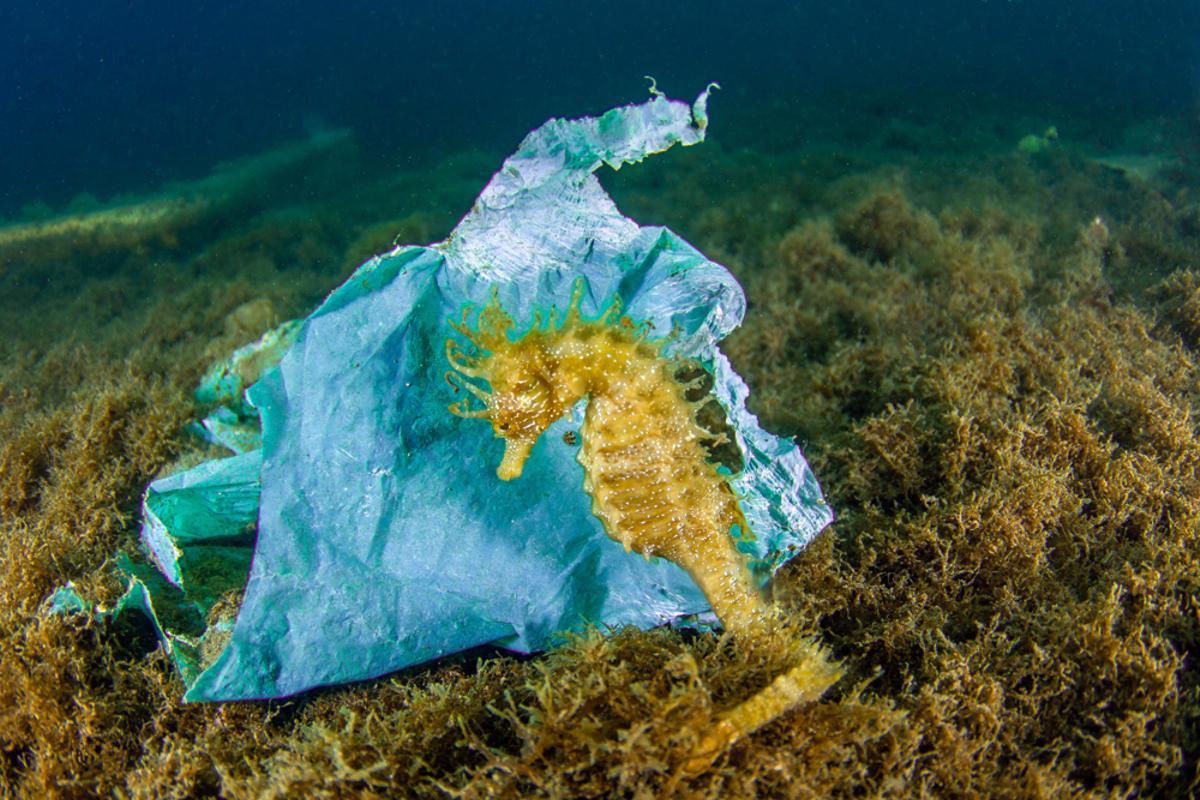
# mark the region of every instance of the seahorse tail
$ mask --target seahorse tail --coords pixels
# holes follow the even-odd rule
[[[802,640],[798,645],[796,654],[797,662],[756,694],[734,707],[720,714],[716,722],[703,736],[684,765],[685,771],[695,773],[707,768],[713,760],[737,741],[777,718],[789,710],[817,700],[843,675],[840,666],[828,658],[824,650],[812,640]]]

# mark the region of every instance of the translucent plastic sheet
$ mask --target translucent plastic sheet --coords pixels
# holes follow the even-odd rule
[[[733,483],[755,536],[749,554],[762,580],[830,521],[831,513],[798,447],[763,431],[744,407],[747,390],[716,346],[743,319],[745,296],[732,276],[666,228],[644,227],[621,215],[593,173],[604,164],[617,168],[669,148],[703,141],[707,91],[691,106],[661,96],[593,118],[550,121],[531,133],[493,178],[447,241],[428,247],[401,247],[370,260],[302,323],[288,352],[246,394],[262,421],[262,448],[159,481],[147,491],[144,541],[168,580],[204,614],[214,601],[203,567],[247,551],[247,533],[257,508],[257,534],[249,580],[227,645],[214,660],[183,670],[190,701],[284,696],[321,685],[365,679],[486,643],[524,652],[544,648],[554,633],[595,623],[649,627],[708,610],[704,597],[683,571],[669,562],[632,555],[605,535],[582,488],[583,474],[567,432],[579,429],[581,408],[554,425],[538,442],[519,481],[501,482],[495,474],[504,447],[486,424],[452,416],[443,345],[466,304],[484,305],[495,290],[503,308],[526,326],[537,309],[566,308],[574,282],[583,279],[583,314],[592,316],[619,295],[629,318],[677,333],[670,350],[708,368],[746,464]]]

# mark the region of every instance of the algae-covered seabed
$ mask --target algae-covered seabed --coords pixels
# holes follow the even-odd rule
[[[0,229],[0,793],[15,796],[260,797],[411,796],[1072,796],[1185,795],[1197,789],[1200,605],[1200,200],[1194,167],[1156,154],[1196,148],[1180,124],[1158,119],[1120,130],[1064,120],[890,116],[885,109],[816,131],[769,153],[723,147],[718,120],[709,143],[603,177],[624,211],[643,223],[666,223],[739,276],[751,301],[745,326],[724,344],[767,427],[800,439],[840,518],[778,575],[774,595],[843,658],[848,675],[822,703],[788,713],[693,777],[677,771],[714,712],[746,697],[780,671],[787,653],[746,652],[716,637],[663,630],[588,634],[531,660],[480,652],[358,686],[326,690],[283,702],[183,706],[179,678],[142,628],[38,612],[49,592],[72,579],[85,597],[111,602],[122,588],[112,558],[136,547],[138,497],[150,478],[207,454],[181,430],[194,411],[189,394],[205,368],[277,321],[305,313],[367,256],[399,242],[437,241],[466,209],[503,154],[465,154],[424,169],[370,175],[357,168],[351,140],[337,136],[224,168],[207,180],[165,189],[162,195]],[[1061,136],[1042,154],[1019,153],[1017,139],[1057,121]]]

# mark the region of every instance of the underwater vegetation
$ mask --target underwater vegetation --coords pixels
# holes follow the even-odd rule
[[[1014,132],[998,124],[994,142],[957,151],[911,149],[889,129],[847,151],[834,142],[769,156],[709,146],[604,179],[624,213],[668,224],[736,272],[751,300],[745,323],[724,345],[765,428],[801,440],[839,519],[779,572],[771,592],[794,628],[753,642],[665,629],[586,633],[534,659],[482,651],[372,682],[270,703],[181,704],[182,682],[146,630],[37,611],[53,588],[72,579],[84,594],[113,601],[121,590],[112,558],[134,547],[138,498],[150,477],[210,456],[181,430],[195,410],[188,396],[206,368],[279,321],[303,314],[365,257],[392,242],[441,239],[491,170],[494,158],[452,160],[296,208],[285,185],[263,185],[254,209],[162,246],[152,262],[127,253],[119,267],[90,272],[88,250],[26,256],[0,276],[0,618],[0,794],[17,797],[702,796],[1050,797],[1187,796],[1198,789],[1200,615],[1200,206],[1194,174],[1163,174],[1152,184],[1077,153],[1062,121],[1062,137],[1043,154],[1014,153]],[[818,634],[847,674],[821,701],[791,711],[738,742],[696,775],[677,770],[723,710],[753,695],[790,667],[796,637]],[[935,120],[923,138],[948,137]]]
[[[323,163],[347,164],[345,150],[353,147],[348,130],[324,132],[255,157],[224,164],[206,178],[168,186],[156,196],[145,198],[120,198],[104,205],[91,196],[79,196],[64,213],[56,214],[48,207],[34,206],[26,210],[25,218],[7,223],[0,218],[0,271],[20,268],[30,260],[43,261],[53,258],[68,261],[80,253],[89,253],[93,268],[119,261],[128,254],[144,259],[179,246],[181,238],[202,239],[206,229],[257,207],[259,186],[292,181],[300,186],[322,172]]]

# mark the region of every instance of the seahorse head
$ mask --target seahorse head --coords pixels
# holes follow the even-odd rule
[[[460,321],[450,324],[470,342],[468,348],[452,337],[446,341],[446,354],[452,369],[446,373],[447,380],[456,391],[465,390],[469,394],[448,408],[453,413],[461,417],[490,419],[496,436],[505,439],[505,452],[497,473],[503,481],[519,477],[526,459],[542,432],[565,413],[584,393],[578,382],[565,375],[558,346],[565,328],[551,322],[548,328],[542,326],[539,314],[529,332],[515,339],[511,336],[515,321],[502,309],[495,294],[480,312],[474,328],[470,325],[471,307],[466,308]],[[486,380],[488,390],[469,379]],[[481,401],[482,407],[471,407],[474,400]]]

